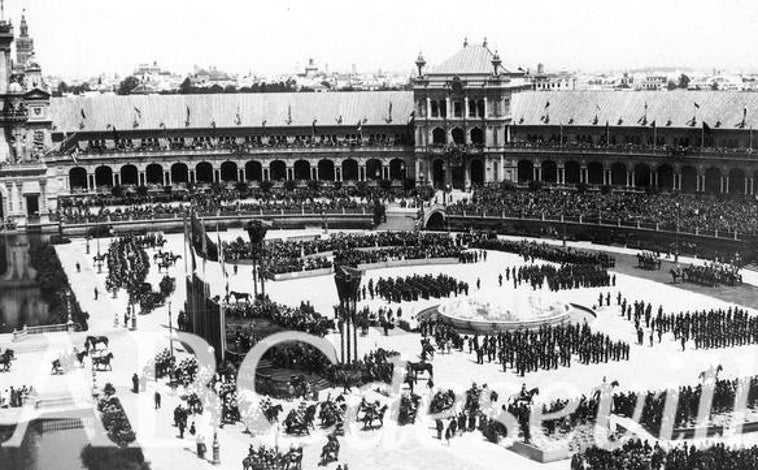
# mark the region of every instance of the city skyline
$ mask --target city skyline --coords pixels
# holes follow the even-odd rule
[[[486,0],[474,3],[461,22],[460,15],[437,15],[457,6],[451,2],[420,2],[406,4],[393,0],[379,4],[337,1],[317,4],[296,0],[259,5],[233,0],[219,0],[212,7],[200,2],[182,2],[180,10],[174,2],[149,3],[145,0],[134,0],[127,9],[108,2],[39,0],[35,2],[6,2],[5,15],[17,26],[24,7],[39,59],[47,75],[81,78],[114,73],[127,76],[137,64],[156,61],[166,69],[179,73],[189,72],[193,66],[213,65],[230,73],[266,75],[292,72],[295,66],[313,56],[320,65],[328,63],[331,70],[348,70],[356,63],[360,71],[412,72],[414,60],[421,50],[430,66],[442,61],[460,47],[465,37],[473,44],[481,44],[487,35],[489,48],[498,50],[508,68],[533,68],[541,61],[551,70],[620,70],[649,67],[714,68],[747,71],[758,68],[747,46],[757,37],[753,26],[758,18],[758,6],[742,0],[727,0],[717,12],[701,7],[705,2],[671,1],[661,5],[649,0],[638,1],[632,8],[618,2],[585,1],[568,4],[554,0],[542,1],[539,6],[520,1],[497,2]],[[676,22],[677,15],[687,10],[687,21]],[[730,23],[730,29],[718,27]]]

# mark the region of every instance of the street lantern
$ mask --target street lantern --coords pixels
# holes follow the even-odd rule
[[[357,334],[356,315],[358,295],[362,278],[363,272],[357,269],[345,266],[340,266],[335,269],[334,279],[340,301],[340,307],[339,311],[342,317],[343,326],[340,330],[341,356],[342,361],[345,362],[345,348],[347,352],[347,361],[351,363],[350,330],[350,326],[352,323],[352,330],[354,358],[357,360]],[[334,320],[340,321],[339,317]]]

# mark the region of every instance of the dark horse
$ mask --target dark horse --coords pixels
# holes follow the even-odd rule
[[[234,291],[230,291],[229,294],[230,297],[234,297],[235,301],[235,303],[239,303],[240,299],[244,300],[246,303],[250,303],[251,294],[247,293],[242,293]]]
[[[0,357],[0,366],[2,366],[2,370],[8,372],[6,371],[10,371],[11,367],[11,357],[7,355],[3,355],[1,356]]]
[[[85,340],[84,347],[87,350],[92,349],[96,349],[98,344],[104,344],[107,349],[109,342],[108,337],[104,336],[87,336]]]
[[[433,366],[431,363],[423,362],[408,362],[408,369],[413,372],[414,378],[418,378],[417,377],[419,373],[428,372],[429,378],[433,378]]]
[[[102,365],[103,369],[107,368],[107,369],[112,371],[111,361],[114,357],[112,352],[110,352],[104,356],[100,357],[93,357],[92,359],[95,369],[100,370]]]

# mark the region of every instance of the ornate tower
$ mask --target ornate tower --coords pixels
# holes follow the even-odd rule
[[[26,67],[30,59],[34,53],[34,43],[33,38],[30,37],[28,33],[28,26],[24,13],[22,16],[19,28],[20,32],[19,36],[16,40],[16,67],[21,69]]]
[[[416,62],[418,74],[413,83],[415,110],[416,175],[418,184],[431,184],[439,188],[451,188],[462,189],[473,184],[509,179],[503,163],[503,155],[507,125],[511,122],[510,101],[512,94],[529,88],[521,72],[513,72],[505,69],[498,53],[490,50],[485,39],[481,44],[474,45],[465,40],[461,49],[453,56],[430,70],[426,70],[426,59],[420,54]]]

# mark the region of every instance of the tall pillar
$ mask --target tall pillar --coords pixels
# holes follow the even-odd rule
[[[451,113],[451,103],[450,98],[449,96],[445,98],[445,106],[446,104],[445,112],[445,116],[449,118],[452,114]]]
[[[262,172],[262,176],[264,181],[269,181],[270,179],[270,172],[269,174],[270,169],[268,168],[263,168]]]
[[[533,169],[532,180],[537,181],[539,181],[538,176],[538,167],[534,166]]]
[[[729,176],[724,176],[722,179],[722,188],[721,192],[724,193],[729,193],[729,185],[730,181]]]
[[[146,173],[143,171],[142,171],[138,173],[138,182],[140,186],[145,186],[146,184]],[[194,174],[194,169],[192,172],[193,176]],[[194,177],[193,180],[194,182]]]
[[[312,168],[312,179],[314,180],[318,180],[319,178],[318,167],[317,165],[313,167]]]
[[[755,178],[751,177],[749,179],[749,195],[754,195],[754,179]]]
[[[488,112],[488,101],[487,97],[485,97],[483,98],[484,108],[484,118],[487,119],[489,115]]]
[[[464,96],[464,119],[468,119],[469,117],[469,101],[468,96]]]
[[[119,186],[119,174],[114,171],[113,173],[112,171],[112,186],[114,187]]]
[[[240,168],[239,167],[238,175],[239,173],[238,179],[239,181],[244,182],[247,180],[246,169],[244,166]]]
[[[93,174],[88,172],[87,175],[88,186],[88,190],[91,191],[95,188],[95,179]]]
[[[188,178],[190,183],[194,183],[196,182],[195,171],[194,169],[190,169],[189,172]]]
[[[164,182],[164,186],[169,186],[172,184],[171,180],[171,176],[170,171],[165,171],[163,180]]]
[[[340,169],[338,165],[334,165],[334,181],[341,181],[341,178]]]
[[[417,182],[421,181],[420,180],[421,170],[421,163],[420,158],[416,158],[415,161],[415,177]]]
[[[427,119],[431,118],[431,98],[427,96],[426,101],[427,108],[426,117]]]

